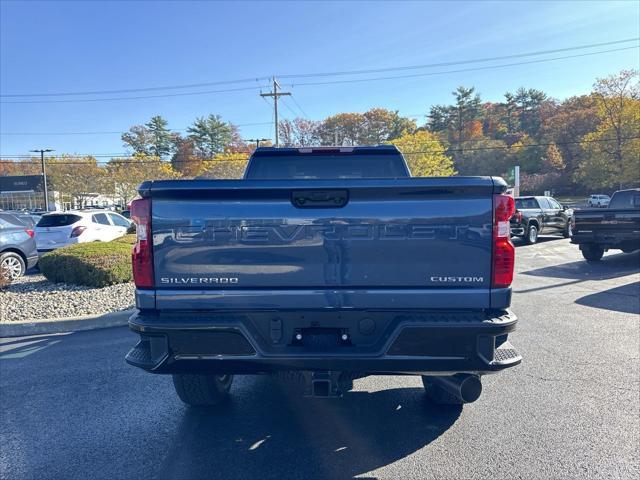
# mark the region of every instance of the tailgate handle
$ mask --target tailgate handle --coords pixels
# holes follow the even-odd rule
[[[349,199],[347,190],[301,190],[292,192],[291,201],[294,206],[298,208],[340,208],[345,206]]]

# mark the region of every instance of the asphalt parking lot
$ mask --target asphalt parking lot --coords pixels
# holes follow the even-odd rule
[[[125,364],[123,357],[136,338],[125,328],[47,336],[2,339],[0,345],[0,390],[1,394],[0,477],[10,479],[122,479],[145,478],[169,479],[240,478],[457,478],[582,478],[640,478],[640,254],[608,253],[600,264],[587,264],[569,240],[552,238],[533,246],[518,246],[513,308],[521,320],[512,341],[525,358],[520,366],[484,379],[484,393],[478,402],[464,407],[437,407],[427,403],[418,377],[371,377],[357,381],[354,391],[339,400],[309,400],[289,395],[267,377],[236,377],[231,401],[218,411],[189,410],[176,398],[169,377],[150,375]]]

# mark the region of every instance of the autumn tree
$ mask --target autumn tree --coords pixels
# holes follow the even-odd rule
[[[359,139],[361,144],[376,145],[388,141],[389,139],[398,138],[406,134],[414,133],[417,128],[415,120],[400,116],[398,111],[393,111],[382,108],[373,108],[363,114],[363,119],[362,132]]]
[[[208,117],[198,117],[191,126],[187,129],[188,137],[192,140],[198,155],[204,158],[212,158],[217,154],[224,152],[225,148],[233,141],[234,128],[230,124],[222,121],[219,115],[210,114]]]
[[[130,128],[128,132],[124,133],[121,138],[125,147],[126,148],[130,148],[134,153],[147,155],[150,154],[150,146],[152,139],[151,134],[145,125],[135,125]]]
[[[464,142],[452,145],[448,150],[454,158],[454,166],[460,175],[492,175],[499,176],[504,175],[512,164],[513,160],[509,154],[508,145],[502,140],[484,138],[479,140]]]
[[[430,176],[447,176],[455,174],[452,160],[445,155],[445,148],[435,134],[424,130],[413,133],[408,133],[398,138],[391,141],[403,154],[413,176],[421,177]]]
[[[202,178],[231,179],[239,179],[243,177],[248,160],[249,155],[246,153],[222,153],[217,155],[212,159],[204,162],[203,170],[198,177]]]
[[[160,157],[141,154],[137,154],[132,157],[126,158],[114,158],[109,161],[106,166],[106,173],[108,178],[110,190],[118,197],[121,205],[126,205],[138,195],[137,190],[139,185],[143,182],[149,180],[154,180],[178,178],[180,174],[174,170],[169,162],[163,161]]]
[[[16,160],[0,158],[0,176],[32,175],[36,175],[41,174],[41,163],[40,158],[33,157],[23,160]]]
[[[363,134],[364,116],[359,113],[342,113],[328,117],[323,121],[319,131],[319,135],[322,145],[357,145],[362,144]]]
[[[278,129],[281,144],[285,147],[293,147],[316,146],[321,143],[320,130],[322,122],[308,120],[300,118],[296,118],[293,120],[286,119],[279,122]]]
[[[204,163],[205,159],[199,155],[193,139],[188,137],[184,138],[180,137],[176,141],[175,151],[171,159],[171,164],[174,171],[187,178],[199,175],[204,171],[205,167]]]
[[[468,88],[461,86],[451,93],[455,96],[455,103],[451,110],[453,118],[454,134],[453,140],[458,142],[463,141],[468,139],[467,134],[468,129],[471,122],[478,120],[481,114],[481,102],[479,94],[476,93],[474,87]]]
[[[95,157],[89,156],[81,157],[66,155],[60,157],[47,159],[48,175],[54,188],[62,197],[63,202],[70,202],[83,207],[89,199],[95,196],[95,194],[107,191],[105,170],[99,166]]]
[[[552,114],[544,121],[541,131],[541,137],[544,142],[554,142],[562,157],[564,165],[563,171],[564,175],[564,185],[568,187],[573,180],[577,169],[584,159],[585,153],[581,143],[584,136],[591,132],[595,131],[600,121],[597,114],[595,98],[591,95],[572,97],[559,104]]]
[[[593,188],[630,186],[640,184],[640,111],[640,91],[637,80],[638,71],[624,70],[618,74],[597,80],[594,86],[594,95],[599,123],[596,130],[584,136],[582,144],[586,157],[579,170],[578,177],[587,185]]]

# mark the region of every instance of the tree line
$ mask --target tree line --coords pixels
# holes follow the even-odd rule
[[[624,186],[640,185],[640,94],[638,86],[638,72],[626,70],[596,81],[590,93],[558,101],[539,90],[522,88],[505,94],[502,102],[484,102],[475,88],[461,86],[452,92],[452,103],[432,106],[425,113],[426,123],[419,127],[416,120],[401,116],[397,111],[377,107],[363,113],[340,113],[318,121],[299,118],[279,122],[278,129],[282,147],[342,145],[364,145],[393,143],[403,152],[414,176],[469,175],[506,175],[514,165],[521,167],[521,192],[535,194],[549,189],[558,194],[583,194],[593,191],[608,191]],[[132,126],[122,137],[123,145],[131,152],[131,156],[100,162],[95,158],[64,155],[47,160],[52,183],[57,191],[81,204],[94,193],[117,195],[124,205],[136,196],[136,186],[144,180],[154,178],[239,178],[255,145],[242,139],[237,126],[212,114],[195,119],[183,135],[170,129],[167,120],[155,115],[145,124]],[[0,160],[0,175],[40,173],[39,158],[21,161]]]

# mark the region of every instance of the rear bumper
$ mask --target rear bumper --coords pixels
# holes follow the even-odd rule
[[[571,243],[581,245],[597,245],[604,248],[640,248],[640,233],[634,232],[616,232],[609,233],[594,231],[588,232],[574,231],[571,239]]]
[[[129,321],[130,328],[140,335],[140,342],[125,356],[128,363],[154,373],[211,373],[250,374],[297,370],[354,372],[364,374],[422,374],[491,373],[519,364],[522,358],[507,340],[508,333],[515,329],[517,318],[508,309],[489,312],[379,312],[363,311],[325,312],[320,311],[290,312],[265,312],[234,314],[208,314],[188,312],[175,312],[167,315],[142,313],[134,314]]]

